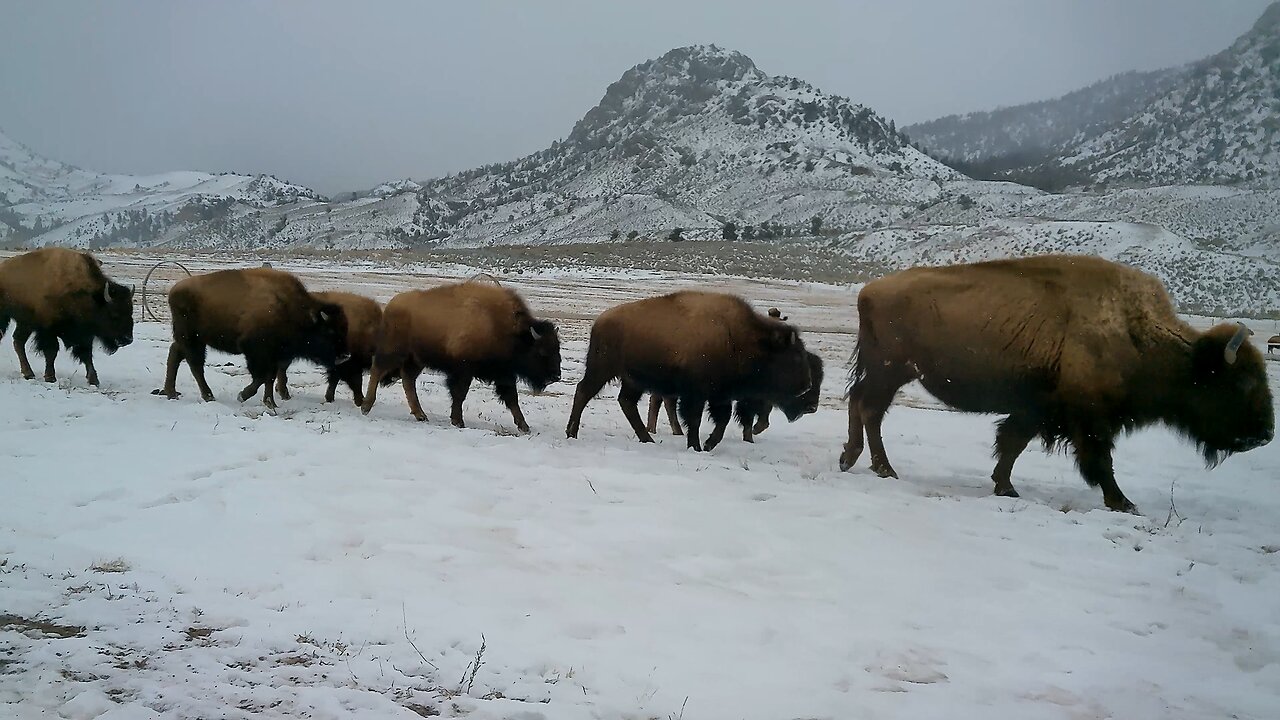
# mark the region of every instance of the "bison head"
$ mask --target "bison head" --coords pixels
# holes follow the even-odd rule
[[[1274,406],[1266,375],[1265,362],[1260,352],[1247,342],[1248,330],[1244,325],[1221,324],[1209,330],[1193,344],[1191,388],[1184,394],[1185,406],[1174,424],[1198,444],[1209,466],[1215,465],[1234,453],[1253,449],[1269,443],[1274,435]]]
[[[759,374],[768,395],[779,398],[779,407],[783,398],[798,398],[808,392],[813,385],[808,354],[796,330],[791,326],[778,322],[770,324],[762,340]]]
[[[340,305],[329,303],[317,303],[310,318],[310,325],[304,333],[305,348],[303,353],[306,358],[326,368],[332,368],[349,357],[349,350],[347,346],[348,328],[346,315]]]
[[[821,384],[824,376],[823,364],[821,358],[814,353],[806,352],[811,383],[809,389],[800,395],[787,396],[779,400],[776,405],[785,415],[792,423],[804,415],[816,412],[820,397]]]
[[[523,331],[518,339],[515,360],[517,376],[532,389],[539,392],[561,379],[561,363],[560,342],[556,325],[549,320],[533,320],[527,330]]]
[[[131,344],[133,340],[133,293],[132,289],[108,280],[105,284],[102,292],[95,299],[97,311],[94,315],[94,335],[108,353],[113,353],[121,347]]]

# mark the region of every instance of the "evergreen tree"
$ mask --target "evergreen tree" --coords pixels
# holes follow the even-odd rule
[[[734,241],[738,240],[738,230],[736,224],[732,221],[727,221],[722,228],[722,236],[724,240]]]
[[[823,223],[821,216],[814,215],[810,221],[810,225],[811,235],[816,236],[820,236]]]
[[[684,239],[682,234],[684,229],[678,227],[673,229],[667,238],[669,241],[676,242],[683,241]]]

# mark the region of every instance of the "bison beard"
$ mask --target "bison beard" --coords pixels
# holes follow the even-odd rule
[[[538,392],[560,379],[560,345],[558,331],[553,322],[533,318],[523,300],[512,290],[482,283],[467,282],[425,290],[404,292],[391,299],[384,312],[362,410],[367,415],[375,404],[378,387],[390,385],[399,377],[412,415],[419,421],[427,420],[416,390],[416,379],[426,368],[443,372],[451,397],[451,425],[465,427],[461,410],[473,379],[492,383],[499,398],[506,404],[520,433],[530,430],[518,403],[517,383],[521,381]]]
[[[1202,334],[1180,320],[1160,281],[1131,268],[1092,257],[1047,256],[936,268],[915,268],[867,284],[858,296],[859,334],[849,397],[848,439],[839,461],[842,471],[853,467],[867,442],[873,471],[883,477],[897,477],[884,449],[881,422],[899,388],[915,379],[942,402],[962,411],[1007,415],[997,426],[992,477],[996,495],[1017,496],[1010,477],[1016,458],[1038,436],[1047,447],[1070,445],[1084,481],[1101,489],[1108,509],[1136,512],[1115,481],[1112,454],[1117,435],[1160,422],[1196,442],[1210,466],[1230,455],[1266,444],[1274,435],[1274,411],[1261,353],[1247,342],[1244,326],[1220,325]]]
[[[706,449],[713,449],[723,437],[735,400],[765,401],[802,395],[813,386],[806,353],[795,329],[777,320],[758,315],[741,298],[717,293],[685,291],[619,305],[601,314],[592,327],[583,379],[578,383],[566,432],[568,438],[576,438],[585,406],[607,384],[616,379],[622,383],[617,401],[640,442],[654,441],[640,418],[637,403],[645,392],[679,397],[679,414],[687,430],[688,447],[697,451],[704,450],[698,433],[705,406],[716,426],[706,441]]]
[[[133,341],[133,290],[106,278],[97,259],[88,254],[61,248],[45,248],[14,257],[0,263],[0,338],[4,335],[11,320],[15,323],[13,343],[22,375],[26,380],[35,377],[26,352],[26,344],[34,334],[36,349],[45,359],[44,381],[56,382],[55,362],[60,342],[70,349],[73,356],[85,366],[88,383],[99,386],[99,378],[91,356],[95,339],[110,354]]]

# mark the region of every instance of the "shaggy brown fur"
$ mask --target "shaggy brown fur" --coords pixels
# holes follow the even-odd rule
[[[899,387],[917,378],[936,398],[962,411],[1008,415],[999,425],[995,445],[997,464],[992,476],[997,495],[1017,496],[1009,478],[1014,462],[1031,440],[1039,436],[1047,446],[1069,443],[1085,481],[1102,489],[1106,505],[1113,510],[1134,510],[1116,484],[1112,467],[1112,450],[1117,434],[1155,423],[1168,424],[1197,443],[1211,466],[1227,456],[1269,443],[1274,433],[1274,412],[1260,352],[1247,342],[1235,354],[1226,351],[1238,331],[1235,325],[1220,325],[1202,334],[1180,320],[1160,281],[1135,269],[1093,257],[1047,256],[945,267],[910,269],[867,284],[859,295],[859,337],[849,402],[849,436],[839,465],[850,468],[863,450],[863,432],[870,447],[872,469],[882,476],[897,477],[882,446],[881,421]]]
[[[14,347],[23,377],[29,379],[35,377],[26,353],[26,343],[34,333],[36,347],[45,359],[44,381],[56,381],[55,362],[60,340],[86,368],[88,382],[96,387],[100,382],[92,358],[93,342],[98,339],[109,354],[133,341],[133,290],[106,278],[97,259],[89,254],[62,248],[44,248],[0,261],[0,338],[4,334],[10,321],[15,321]]]
[[[740,399],[755,400],[799,396],[810,388],[812,379],[804,346],[793,326],[759,315],[741,298],[719,293],[684,291],[616,306],[601,314],[593,324],[583,378],[578,385],[566,433],[571,439],[577,436],[584,407],[611,380],[620,379],[619,404],[641,443],[653,440],[640,418],[637,402],[645,392],[680,397],[679,413],[688,431],[688,447],[703,450],[698,431],[705,405],[716,425],[705,446],[711,450],[721,439],[732,412],[732,401]]]
[[[279,373],[295,360],[303,357],[332,371],[346,355],[347,324],[341,305],[323,302],[310,294],[296,277],[283,271],[264,268],[219,271],[184,279],[171,288],[168,298],[172,314],[173,341],[169,351],[164,388],[152,393],[172,398],[180,397],[175,385],[179,365],[185,359],[205,401],[215,399],[203,375],[207,347],[226,353],[244,355],[252,380],[238,396],[241,403],[263,388],[263,403],[270,409],[276,408],[271,386]]]
[[[463,428],[462,406],[474,378],[493,384],[498,397],[506,404],[519,431],[530,431],[518,403],[516,383],[522,381],[537,391],[560,379],[560,346],[557,328],[550,321],[535,319],[520,296],[513,290],[476,281],[398,294],[386,305],[362,410],[366,415],[375,404],[378,384],[389,384],[398,374],[413,416],[420,421],[427,419],[417,395],[416,380],[425,368],[443,372],[452,398],[451,424]]]
[[[347,292],[330,291],[312,293],[313,297],[322,302],[341,306],[347,323],[347,349],[349,357],[327,371],[327,386],[325,402],[334,402],[337,383],[344,382],[352,390],[355,405],[360,406],[363,402],[363,373],[371,368],[377,334],[382,320],[382,306],[373,299]],[[276,382],[276,390],[282,399],[290,399],[286,370],[281,369]]]

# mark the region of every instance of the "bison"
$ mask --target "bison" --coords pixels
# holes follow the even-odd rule
[[[1111,460],[1117,435],[1162,422],[1196,443],[1210,468],[1232,454],[1263,446],[1274,437],[1274,410],[1261,353],[1246,341],[1247,329],[1226,323],[1200,333],[1179,318],[1161,282],[1138,270],[1098,258],[1078,256],[1044,256],[945,267],[909,269],[868,283],[858,295],[859,332],[849,395],[848,441],[838,463],[843,471],[851,467],[862,453],[864,429],[873,471],[883,477],[898,477],[886,455],[881,436],[881,422],[899,387],[916,379],[939,400],[961,411],[1005,415],[995,432],[993,481],[996,495],[1017,497],[1010,478],[1015,461],[1032,439],[1039,438],[1047,448],[1070,445],[1080,473],[1090,486],[1101,487],[1106,506],[1111,510],[1137,512],[1116,483]]]
[[[26,353],[26,344],[34,333],[36,349],[45,359],[44,381],[56,382],[55,361],[60,340],[86,368],[88,383],[99,386],[99,378],[91,356],[95,339],[110,354],[133,341],[133,290],[108,279],[103,273],[100,262],[90,254],[61,248],[44,248],[13,257],[0,263],[0,338],[4,335],[11,320],[15,322],[14,345],[24,379],[35,377]]]
[[[222,270],[185,279],[170,289],[168,300],[172,315],[173,341],[169,350],[164,387],[152,393],[177,399],[176,381],[179,364],[185,359],[205,401],[215,400],[205,378],[204,369],[207,348],[243,356],[252,381],[237,395],[242,403],[263,387],[263,405],[272,410],[277,408],[272,392],[274,379],[296,359],[307,359],[333,372],[347,357],[347,321],[341,304],[322,301],[307,291],[300,280],[287,272],[266,268]]]
[[[637,402],[645,392],[680,398],[679,412],[688,430],[687,447],[701,452],[699,428],[705,405],[716,425],[704,446],[709,450],[719,444],[732,413],[733,400],[772,401],[803,396],[813,385],[805,348],[795,328],[776,319],[759,316],[742,298],[713,292],[683,291],[628,303],[607,310],[598,317],[591,330],[584,375],[578,385],[565,434],[576,439],[584,406],[610,381],[620,379],[619,403],[640,442],[654,441],[640,418]]]
[[[534,318],[522,298],[512,289],[472,281],[398,294],[386,305],[361,412],[368,414],[375,403],[378,384],[387,385],[399,376],[412,414],[420,422],[427,418],[420,405],[415,382],[425,368],[444,373],[452,401],[451,422],[454,427],[465,427],[461,408],[474,378],[494,385],[497,396],[506,404],[519,431],[529,433],[529,427],[518,404],[517,381],[522,381],[537,392],[561,378],[560,340],[555,324],[548,320]]]
[[[808,352],[807,357],[812,378],[810,389],[802,395],[792,398],[776,398],[776,404],[782,408],[787,418],[793,422],[803,415],[816,412],[820,395],[820,388],[824,372],[821,358],[814,353]],[[762,400],[741,399],[735,403],[734,414],[742,428],[744,442],[754,442],[754,436],[763,433],[769,426],[769,416],[775,403]],[[646,428],[650,434],[656,433],[660,409],[665,409],[669,424],[674,435],[683,435],[677,411],[676,397],[651,394]]]
[[[382,320],[382,307],[373,299],[347,292],[316,292],[312,296],[321,302],[342,306],[347,325],[347,348],[348,358],[332,368],[327,368],[327,386],[325,402],[334,402],[337,384],[342,381],[352,390],[355,405],[360,406],[363,402],[363,374],[371,368],[377,334]],[[276,383],[276,390],[282,399],[290,399],[286,370],[280,369]]]

